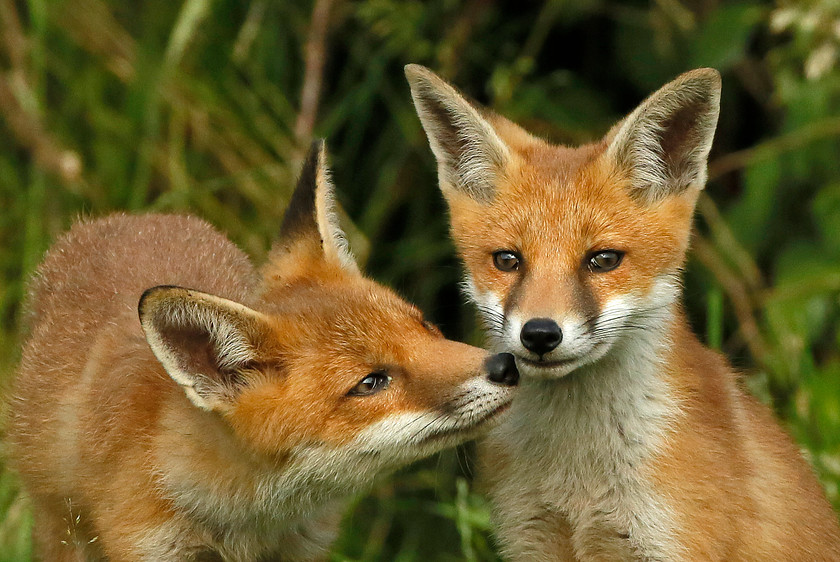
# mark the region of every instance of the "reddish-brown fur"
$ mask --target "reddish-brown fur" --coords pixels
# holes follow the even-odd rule
[[[61,544],[61,540],[86,542],[99,538],[83,551],[99,554],[99,544],[110,545],[108,555],[119,561],[124,555],[118,539],[171,514],[172,507],[162,498],[149,505],[155,483],[145,465],[163,413],[187,407],[187,399],[151,354],[137,319],[137,303],[144,290],[163,282],[197,288],[246,303],[258,277],[246,256],[210,226],[196,218],[169,215],[113,216],[99,221],[79,223],[53,247],[39,269],[31,290],[32,332],[27,342],[16,382],[10,439],[15,463],[32,497],[36,550],[43,560],[73,560],[73,549]],[[205,256],[212,258],[212,268],[204,265]],[[76,536],[68,536],[67,529],[75,529]],[[111,476],[116,465],[121,471]]]
[[[262,272],[255,271],[247,257],[213,227],[194,217],[171,215],[115,216],[77,223],[48,253],[31,287],[31,329],[15,384],[9,432],[12,458],[33,501],[35,551],[43,561],[107,559],[113,561],[211,559],[241,561],[322,559],[336,533],[342,499],[366,487],[376,475],[469,438],[510,401],[511,385],[487,381],[486,351],[447,340],[416,309],[389,290],[363,277],[341,245],[329,208],[330,193],[321,148],[315,147],[289,210],[282,234]],[[375,372],[387,373],[390,387],[369,395],[354,394],[354,387]]]
[[[522,152],[523,163],[511,167],[499,189],[499,196],[489,205],[477,205],[474,200],[457,193],[450,196],[452,231],[458,242],[460,252],[478,291],[491,290],[505,300],[514,285],[519,285],[518,306],[534,316],[546,316],[569,308],[568,300],[576,297],[568,284],[581,284],[598,299],[607,299],[612,291],[628,292],[639,289],[647,289],[658,271],[677,268],[688,245],[689,232],[682,226],[690,219],[694,201],[688,197],[678,197],[664,201],[653,208],[641,207],[621,186],[624,181],[616,172],[594,157],[603,146],[584,146],[574,155],[567,147],[554,147],[534,139],[531,146]],[[580,273],[581,260],[591,248],[610,248],[626,252],[622,266],[609,277],[587,276]],[[529,275],[522,280],[498,270],[488,258],[496,250],[513,247],[529,257]],[[565,282],[564,273],[569,271],[569,279]]]
[[[417,109],[438,160],[441,186],[451,211],[452,233],[467,269],[470,293],[484,314],[496,347],[518,355],[524,379],[509,416],[481,445],[482,476],[493,504],[494,520],[504,556],[518,560],[840,560],[840,527],[811,469],[765,407],[742,389],[734,372],[720,355],[705,348],[691,331],[678,301],[676,277],[685,261],[694,205],[705,180],[705,160],[717,117],[718,74],[708,69],[687,73],[659,91],[598,143],[575,148],[555,146],[533,137],[506,119],[476,108],[428,70],[412,65],[406,69]],[[612,348],[571,368],[542,366],[508,330],[515,318],[575,319],[568,326],[596,326],[603,309],[611,305],[632,315],[629,327],[606,334]],[[608,272],[593,272],[588,259],[602,249],[624,252],[620,265]],[[493,252],[512,249],[520,258],[516,271],[501,270],[494,265]],[[663,160],[645,159],[645,149],[659,141]],[[649,186],[651,178],[662,182],[658,192]]]

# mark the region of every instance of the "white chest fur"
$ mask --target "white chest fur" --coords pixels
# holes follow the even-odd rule
[[[678,409],[661,372],[660,353],[667,341],[662,333],[643,332],[616,344],[607,357],[560,380],[524,380],[506,421],[492,432],[483,445],[486,470],[497,470],[488,464],[499,455],[505,459],[498,467],[501,472],[486,480],[494,482],[490,493],[494,506],[494,517],[507,555],[515,559],[551,559],[548,546],[558,543],[558,519],[570,533],[567,546],[581,559],[627,559],[662,560],[679,558],[679,546],[674,536],[674,522],[666,497],[656,492],[645,473],[648,461],[655,456]]]

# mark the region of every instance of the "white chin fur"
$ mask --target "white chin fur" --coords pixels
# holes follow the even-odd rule
[[[451,410],[445,414],[441,412],[414,412],[391,415],[369,427],[357,437],[350,446],[354,450],[379,453],[406,462],[424,457],[446,448],[460,444],[493,427],[513,398],[515,388],[491,383],[483,377],[475,377],[460,387],[455,393],[456,399],[449,404]]]
[[[586,365],[596,362],[607,354],[611,347],[611,343],[602,345],[595,345],[584,355],[564,360],[562,364],[556,365],[548,364],[544,366],[537,364],[532,361],[523,359],[521,356],[515,354],[516,362],[518,368],[521,376],[543,379],[561,378],[573,372]]]

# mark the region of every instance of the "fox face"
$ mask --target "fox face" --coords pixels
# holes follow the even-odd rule
[[[280,236],[263,271],[261,288],[253,301],[245,304],[180,287],[162,286],[147,290],[140,302],[141,323],[154,354],[196,407],[222,416],[242,444],[264,457],[282,459],[296,478],[320,478],[348,488],[362,484],[383,468],[398,466],[472,438],[508,407],[518,376],[512,356],[492,356],[483,350],[448,340],[413,307],[390,290],[363,277],[347,248],[331,207],[332,191],[327,175],[323,143],[314,144],[285,217]]]
[[[467,270],[465,289],[477,306],[497,348],[516,354],[522,374],[543,378],[560,377],[606,356],[631,333],[664,329],[679,292],[679,271],[685,259],[695,201],[705,182],[705,167],[719,111],[720,80],[716,70],[702,69],[685,74],[652,95],[599,142],[578,148],[549,145],[503,118],[477,108],[429,70],[410,64],[406,69],[416,107],[438,162],[440,185],[450,207],[452,233]]]

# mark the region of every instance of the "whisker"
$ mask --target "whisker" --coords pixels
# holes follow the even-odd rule
[[[449,414],[443,413],[439,413],[436,417],[429,421],[421,428],[416,432],[412,434],[411,439],[415,439],[419,436],[431,425],[446,417]]]

